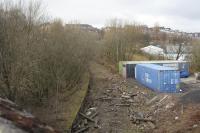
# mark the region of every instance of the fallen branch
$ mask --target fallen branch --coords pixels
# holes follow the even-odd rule
[[[134,93],[136,94],[131,94],[130,97],[134,97],[138,95],[138,93]]]
[[[130,104],[116,104],[116,106],[125,106],[130,107]]]
[[[87,127],[89,126],[85,127],[75,132],[76,133],[81,133],[87,130],[89,127]]]
[[[135,122],[137,121],[150,122],[155,123],[155,120],[150,119],[146,118],[139,118],[135,117],[131,120]]]
[[[98,120],[96,118],[94,127],[96,128],[100,127],[98,125]]]
[[[99,98],[94,99],[96,100],[112,100],[112,98],[110,97],[101,97]]]
[[[82,113],[79,113],[80,115],[92,122],[94,122],[96,121],[86,115]]]
[[[89,117],[92,118],[93,118],[97,116],[98,114],[98,112],[96,112]]]

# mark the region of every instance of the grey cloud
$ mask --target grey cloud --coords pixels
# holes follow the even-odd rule
[[[189,31],[195,31],[200,30],[198,23],[200,23],[200,7],[199,9],[200,1],[198,0],[43,0],[47,5],[47,9],[52,16],[60,17],[66,21],[69,21],[73,19],[78,20],[83,23],[91,24],[97,26],[103,26],[108,19],[117,18],[126,19],[132,21],[138,21],[142,23],[142,24],[153,25],[153,23],[158,22],[162,25],[167,26],[178,29]]]

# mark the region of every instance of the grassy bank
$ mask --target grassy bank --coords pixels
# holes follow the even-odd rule
[[[81,83],[74,88],[63,93],[59,93],[57,97],[59,98],[57,99],[54,97],[51,98],[48,106],[34,107],[34,109],[33,114],[38,117],[43,121],[52,126],[58,129],[62,132],[64,132],[68,131],[71,127],[76,117],[76,116],[80,109],[88,90],[89,82],[89,73],[85,73],[82,77]]]

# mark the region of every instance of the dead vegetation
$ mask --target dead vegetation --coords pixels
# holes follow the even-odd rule
[[[44,119],[45,115],[41,115],[37,111],[41,112],[42,110],[46,113],[45,109],[49,109],[49,113],[55,114],[55,119],[53,118],[54,122],[59,119],[61,113],[72,112],[67,115],[74,117],[69,120],[67,124],[71,123],[75,117],[74,113],[78,111],[81,103],[87,91],[87,86],[84,85],[88,83],[89,77],[84,75],[88,75],[88,62],[91,58],[93,54],[91,49],[97,39],[97,33],[84,30],[83,31],[78,23],[66,25],[59,19],[51,20],[47,19],[47,15],[43,12],[41,3],[39,1],[33,2],[21,2],[8,1],[0,3],[0,80],[0,96],[9,99],[26,108],[35,114],[38,114],[40,118],[48,122],[52,118]],[[66,102],[73,98],[73,96],[78,96],[77,100],[72,100],[71,104],[75,107],[70,110],[63,111]],[[66,122],[66,117],[62,117],[63,120]],[[80,91],[80,95],[76,93]],[[61,125],[66,128],[66,125]],[[82,88],[84,88],[82,93]]]
[[[200,52],[199,54],[200,48],[200,44],[199,40],[195,41],[194,40],[193,45],[192,60],[191,64],[192,66],[191,71],[194,72],[199,72],[200,70],[200,62],[199,64],[200,60]]]
[[[144,38],[146,37],[144,33],[142,32],[142,28],[140,25],[132,23],[127,23],[123,24],[121,21],[117,20],[111,20],[107,27],[104,31],[103,38],[104,44],[105,56],[113,63],[117,63],[122,60],[131,60],[133,59],[133,55],[137,54],[139,51],[138,49],[145,45],[146,40],[148,43],[149,39],[150,38]]]

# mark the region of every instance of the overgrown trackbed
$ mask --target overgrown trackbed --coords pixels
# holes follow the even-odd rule
[[[118,76],[118,75],[113,74],[107,69],[103,66],[99,64],[93,63],[90,69],[92,77],[91,88],[90,92],[89,99],[91,99],[93,103],[92,103],[91,107],[97,107],[99,123],[99,128],[95,129],[94,128],[90,128],[89,132],[93,133],[98,132],[102,133],[111,132],[124,133],[131,129],[132,128],[132,124],[130,121],[128,108],[125,106],[116,106],[117,104],[121,104],[121,102],[120,98],[123,90],[122,90],[124,83]]]
[[[183,104],[180,100],[180,96],[185,94],[171,94],[157,93],[145,88],[132,79],[126,80],[126,81],[117,74],[113,73],[109,70],[109,67],[93,62],[90,66],[90,72],[91,78],[89,91],[88,93],[83,107],[79,114],[78,119],[73,126],[73,133],[144,133],[144,132],[148,133],[155,132],[153,133],[168,132],[172,133],[181,132],[199,132],[200,130],[198,127],[198,120],[200,120],[199,113],[199,108],[198,104],[190,105]],[[181,98],[184,99],[190,99],[191,95],[186,95]]]
[[[87,101],[86,105],[82,111],[82,113],[86,115],[92,113],[97,113],[97,116],[93,118],[93,122],[82,115],[80,115],[80,120],[73,126],[78,127],[82,127],[78,130],[74,130],[78,132],[85,129],[87,133],[128,133],[139,132],[143,130],[131,122],[131,116],[133,112],[139,112],[139,116],[143,117],[144,114],[140,110],[145,111],[144,104],[148,96],[144,94],[147,94],[153,96],[151,91],[147,90],[142,87],[138,87],[137,83],[133,80],[129,83],[125,81],[118,75],[113,73],[106,67],[100,64],[92,62],[90,66],[91,79],[90,88],[88,94]],[[151,128],[152,124],[150,127]]]

